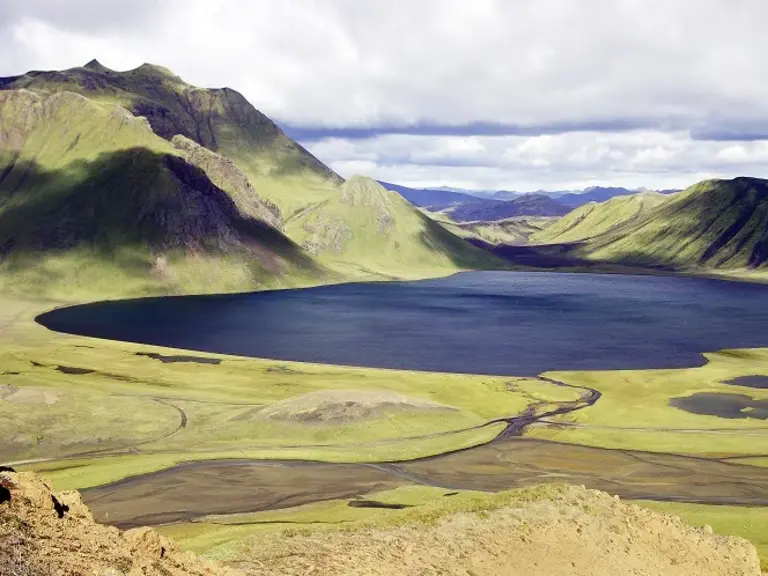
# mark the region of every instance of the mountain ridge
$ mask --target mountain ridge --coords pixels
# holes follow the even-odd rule
[[[626,225],[615,232],[596,237],[578,251],[592,259],[617,260],[632,264],[695,269],[764,268],[768,263],[768,180],[750,177],[738,177],[729,180],[721,179],[703,181],[676,195],[651,211],[640,221]]]
[[[206,89],[192,86],[164,67],[148,64],[122,72],[114,71],[92,60],[88,65],[61,71],[31,71],[19,76],[0,78],[0,89],[15,89],[22,88],[44,92],[70,91],[81,94],[93,100],[121,105],[135,115],[145,117],[155,134],[169,141],[178,134],[233,160],[248,177],[252,184],[271,201],[290,211],[295,207],[287,191],[299,181],[307,181],[321,196],[328,196],[343,181],[339,176],[299,144],[288,138],[278,126],[254,107],[238,92],[230,88]],[[276,180],[285,180],[285,185],[275,184]],[[294,199],[299,204],[305,203],[303,199]]]
[[[225,269],[230,268],[239,285],[255,287],[297,267],[318,274],[321,270],[279,231],[280,215],[254,194],[249,199],[250,211],[243,212],[229,193],[215,182],[234,192],[243,181],[222,176],[210,168],[224,162],[214,152],[205,158],[214,180],[198,165],[202,163],[152,132],[145,119],[134,116],[118,105],[96,103],[81,95],[65,91],[43,94],[22,90],[0,90],[0,115],[3,119],[0,144],[0,270],[17,276],[19,290],[47,290],[52,281],[46,281],[46,266],[53,278],[59,277],[66,290],[86,289],[89,285],[108,284],[108,290],[131,289],[123,276],[143,277],[140,291],[152,284],[176,291],[189,282],[188,290],[206,286],[203,276],[193,271],[200,265],[220,269],[213,286],[227,286]]]
[[[498,267],[505,264],[438,226],[399,196],[388,202],[397,208],[386,214],[392,229],[409,231],[395,242],[375,220],[380,204],[344,202],[345,182],[230,88],[208,90],[188,85],[170,70],[149,63],[125,72],[113,72],[95,60],[87,65],[59,72],[33,72],[0,80],[0,284],[11,290],[88,294],[94,286],[98,295],[230,291],[296,286],[358,276],[387,278],[449,273],[470,265]],[[308,214],[332,214],[333,222],[310,242],[306,228],[319,225],[306,220]],[[46,275],[59,280],[46,283]],[[335,233],[348,236],[328,239]]]

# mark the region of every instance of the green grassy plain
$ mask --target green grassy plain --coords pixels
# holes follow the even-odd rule
[[[695,414],[670,405],[670,399],[687,397],[697,393],[741,394],[759,400],[768,399],[768,390],[728,384],[728,380],[741,376],[768,375],[768,349],[729,350],[705,354],[708,363],[698,368],[661,370],[579,372],[554,372],[546,375],[570,384],[585,386],[599,390],[603,396],[592,408],[552,419],[553,425],[537,426],[529,430],[528,436],[597,447],[679,453],[706,456],[720,456],[768,454],[768,423],[758,418],[750,418],[747,411],[742,418],[725,418],[712,415]]]
[[[455,375],[328,366],[211,355],[55,334],[31,322],[35,314],[54,305],[5,300],[2,305],[0,355],[6,397],[0,403],[0,433],[9,440],[0,448],[0,458],[8,462],[31,461],[26,467],[46,472],[58,488],[81,488],[118,480],[126,476],[160,470],[191,459],[269,458],[372,462],[413,458],[486,443],[503,429],[503,424],[483,426],[491,420],[520,413],[532,404],[577,399],[577,392],[534,379]],[[283,400],[322,390],[385,391],[446,406],[441,410],[386,409],[367,418],[324,422],[260,418],[259,409]],[[166,363],[144,355],[150,353],[219,360],[219,365],[192,361]]]
[[[35,315],[58,304],[54,301],[3,300],[0,306],[0,370],[4,388],[0,389],[0,434],[9,440],[1,448],[3,461],[30,461],[18,468],[40,471],[59,489],[86,488],[165,469],[180,463],[212,459],[302,459],[335,462],[374,462],[410,459],[483,444],[503,430],[503,424],[474,428],[495,418],[517,414],[536,402],[540,411],[556,402],[577,399],[577,391],[532,378],[506,378],[353,368],[222,356],[56,334],[32,322]],[[691,414],[669,405],[669,399],[699,392],[739,393],[766,399],[768,391],[722,383],[734,377],[768,373],[768,349],[713,352],[704,366],[690,369],[598,372],[562,372],[545,374],[558,381],[598,389],[603,397],[593,406],[529,429],[528,436],[584,445],[731,458],[733,462],[764,467],[768,450],[768,432],[763,421],[755,419],[729,419]],[[251,418],[261,407],[321,390],[385,390],[455,408],[443,411],[391,411],[363,421],[346,421],[321,424]],[[259,525],[237,526],[245,520],[239,515],[163,529],[190,548],[217,555],[253,531],[283,529],[288,521],[296,530],[317,518],[353,529],[358,520],[373,521],[396,517],[390,510],[354,509],[338,502],[265,514]],[[698,508],[690,520],[744,536],[762,546],[758,531],[764,512],[752,508],[709,506]],[[440,489],[413,487],[396,492],[398,498],[420,498],[443,511]],[[217,365],[193,362],[166,363],[137,353],[190,356],[221,361]],[[456,502],[484,500],[488,495],[461,492]],[[187,425],[180,428],[183,411]]]

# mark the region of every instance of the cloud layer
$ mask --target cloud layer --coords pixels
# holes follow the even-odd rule
[[[748,174],[768,176],[763,142],[768,135],[768,84],[762,77],[768,66],[768,37],[761,28],[768,15],[768,4],[760,0],[538,0],[529,3],[500,0],[413,0],[405,3],[380,0],[232,0],[142,0],[103,2],[96,0],[0,0],[0,74],[9,75],[32,69],[54,69],[80,65],[94,57],[114,69],[130,69],[146,61],[166,65],[191,83],[206,86],[232,86],[343,174],[361,170],[380,177],[417,184],[448,183],[485,188],[528,189],[628,183],[657,187],[685,185],[702,176]]]

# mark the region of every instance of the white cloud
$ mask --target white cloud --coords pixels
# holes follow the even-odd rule
[[[762,0],[537,0],[533,3],[496,0],[411,0],[405,3],[380,0],[114,0],[0,0],[0,75],[13,75],[32,69],[58,69],[82,64],[94,57],[116,69],[132,68],[146,61],[166,65],[191,83],[206,86],[230,86],[244,93],[255,106],[278,121],[303,126],[356,127],[429,124],[458,126],[480,123],[501,123],[532,128],[534,138],[512,137],[501,151],[484,136],[402,137],[395,151],[385,137],[372,140],[379,149],[360,142],[321,142],[314,147],[322,159],[334,164],[379,160],[374,165],[397,181],[413,178],[458,182],[527,181],[534,187],[550,182],[615,182],[610,178],[645,179],[638,183],[653,186],[670,178],[668,171],[674,165],[680,180],[736,169],[760,171],[758,145],[731,142],[726,145],[690,140],[688,132],[739,139],[739,133],[768,134],[768,84],[762,80],[768,65],[768,37],[761,26],[768,16],[768,4]],[[564,124],[580,129],[578,137],[560,133]],[[616,132],[628,124],[640,130]],[[364,147],[368,156],[351,158]],[[539,172],[515,173],[535,166]]]
[[[310,150],[321,158],[332,159],[330,165],[345,177],[364,172],[379,179],[425,186],[459,185],[477,189],[503,189],[521,191],[573,189],[589,185],[610,184],[631,187],[682,188],[704,178],[717,177],[733,177],[745,174],[768,177],[768,142],[739,142],[695,141],[685,132],[636,131],[605,134],[590,132],[577,132],[539,137],[515,136],[475,137],[483,152],[479,162],[472,150],[460,157],[445,143],[450,137],[388,135],[352,141],[324,140],[310,145]]]

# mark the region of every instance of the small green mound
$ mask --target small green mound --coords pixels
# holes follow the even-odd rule
[[[386,390],[323,390],[280,401],[255,412],[252,418],[269,420],[324,424],[335,424],[370,419],[397,412],[410,411],[450,411],[456,409],[434,402],[412,397]]]

